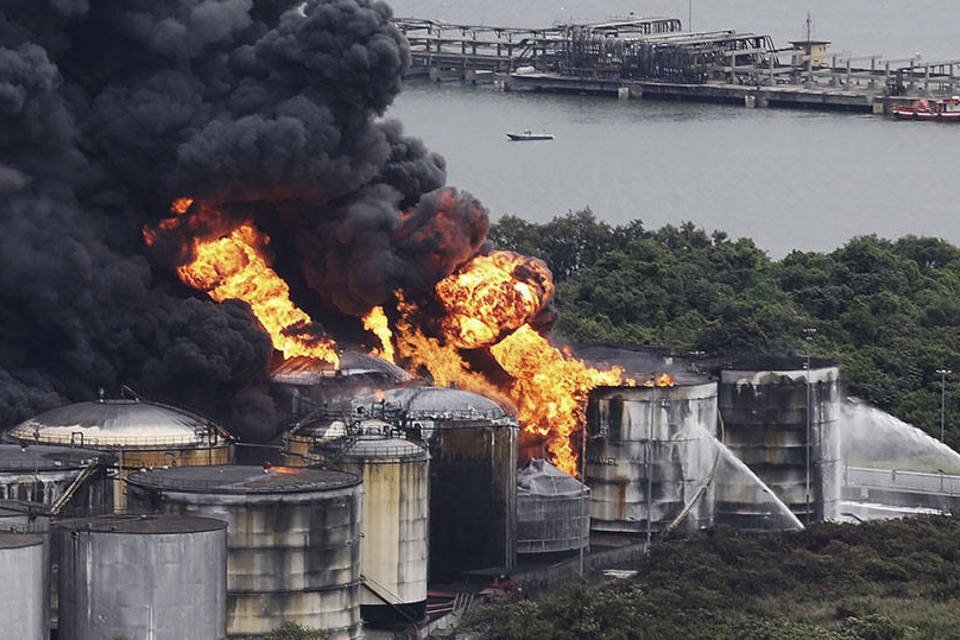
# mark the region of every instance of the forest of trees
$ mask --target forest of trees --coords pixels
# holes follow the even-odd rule
[[[947,444],[960,445],[960,397],[960,248],[938,238],[908,236],[892,242],[875,236],[856,237],[831,253],[794,251],[780,260],[772,260],[749,239],[732,240],[720,230],[710,234],[690,223],[647,231],[640,220],[616,227],[598,220],[589,209],[553,218],[548,224],[535,224],[514,216],[503,216],[492,228],[491,237],[496,247],[539,257],[551,267],[557,284],[556,304],[561,314],[554,335],[573,344],[602,342],[626,346],[667,347],[679,356],[700,351],[722,356],[736,353],[805,354],[834,359],[841,364],[848,392],[939,437],[940,403],[940,375],[935,371],[946,368],[957,372],[946,377]]]

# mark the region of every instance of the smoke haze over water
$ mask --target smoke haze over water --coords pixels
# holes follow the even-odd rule
[[[97,388],[127,384],[140,392],[172,398],[214,415],[246,437],[262,436],[275,418],[263,375],[273,350],[245,303],[217,304],[183,286],[168,268],[184,259],[182,245],[160,242],[148,256],[140,230],[166,217],[172,199],[190,195],[224,212],[220,225],[251,218],[271,236],[277,267],[314,316],[334,329],[388,299],[393,290],[424,291],[484,248],[488,224],[487,211],[469,195],[445,188],[445,162],[405,135],[399,123],[379,119],[399,91],[409,54],[385,4],[366,0],[299,1],[261,0],[4,0],[0,14],[0,429],[56,404],[94,398]]]

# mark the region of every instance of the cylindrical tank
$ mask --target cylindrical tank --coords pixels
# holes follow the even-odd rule
[[[823,361],[814,361],[808,370],[802,358],[783,358],[737,363],[721,371],[720,392],[720,410],[723,423],[722,439],[735,455],[749,466],[791,510],[804,523],[837,517],[840,497],[840,448],[837,428],[840,404],[839,369]]]
[[[581,482],[542,459],[533,459],[518,473],[517,516],[517,550],[519,554],[565,553],[589,547],[589,510],[590,490]]]
[[[226,566],[226,523],[217,519],[160,515],[109,515],[92,518],[62,521],[56,525],[56,535],[61,555],[59,578],[59,640],[95,640],[121,638],[132,640],[205,640],[223,637],[225,626]]]
[[[114,505],[119,510],[125,507],[123,477],[132,470],[181,466],[226,464],[233,461],[234,451],[231,436],[223,427],[201,416],[186,410],[150,401],[135,399],[102,399],[98,401],[77,403],[57,408],[25,421],[5,433],[4,440],[22,444],[46,444],[85,447],[115,453],[120,471],[115,483]]]
[[[586,482],[592,491],[590,516],[592,531],[653,534],[662,530],[688,508],[681,527],[691,530],[706,528],[713,523],[713,496],[708,477],[717,459],[714,436],[717,420],[717,383],[709,383],[656,387],[597,387],[589,396],[587,415],[588,440],[586,458]]]
[[[66,516],[84,516],[108,513],[113,510],[113,485],[108,473],[114,464],[114,456],[108,452],[65,446],[0,444],[0,499],[20,500],[40,503],[50,507],[57,506],[57,513]]]
[[[133,508],[220,518],[228,522],[227,635],[263,634],[290,622],[325,632],[330,640],[353,640],[360,630],[359,598],[360,580],[360,478],[349,474],[319,469],[228,465],[212,467],[187,467],[137,472],[128,477],[130,503]]]
[[[429,454],[423,446],[402,438],[396,426],[369,417],[352,426],[350,435],[322,438],[311,450],[310,455],[314,463],[360,476],[363,482],[361,564],[362,579],[361,615],[365,623],[372,625],[400,625],[425,619],[427,594],[429,479]]]
[[[367,406],[400,409],[404,418],[404,428],[412,438],[419,438],[428,446],[430,454],[430,506],[429,573],[431,582],[446,582],[457,579],[465,572],[482,569],[512,569],[516,562],[517,421],[492,400],[476,394],[449,388],[427,387],[406,387],[387,390],[377,397],[370,398]]]
[[[21,640],[44,640],[48,637],[47,616],[47,596],[45,539],[42,535],[2,532],[0,536],[0,603],[0,637]]]

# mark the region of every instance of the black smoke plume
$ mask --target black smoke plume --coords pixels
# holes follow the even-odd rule
[[[365,0],[3,0],[0,15],[0,429],[53,405],[95,397],[97,387],[128,385],[142,393],[171,398],[214,415],[248,438],[266,436],[277,418],[263,385],[271,344],[244,303],[214,303],[185,288],[168,268],[185,256],[169,243],[148,256],[141,231],[167,217],[170,201],[188,195],[203,203],[186,215],[214,208],[227,219],[254,219],[273,236],[279,265],[334,312],[356,315],[385,300],[395,288],[425,289],[482,248],[488,225],[486,210],[468,195],[444,189],[444,161],[404,133],[398,123],[380,119],[400,89],[410,55],[385,3]]]

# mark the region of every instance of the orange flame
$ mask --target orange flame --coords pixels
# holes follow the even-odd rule
[[[458,272],[438,282],[435,289],[440,302],[447,313],[442,322],[444,331],[449,341],[462,348],[475,348],[495,343],[504,333],[518,329],[537,314],[552,297],[554,289],[551,274],[545,263],[537,259],[527,258],[511,252],[498,251],[486,256],[477,256]]]
[[[408,301],[398,291],[397,295],[400,318],[396,325],[397,350],[407,361],[407,368],[416,375],[421,369],[429,372],[435,384],[439,386],[457,386],[466,390],[484,395],[506,405],[513,405],[512,400],[490,381],[484,373],[472,370],[454,346],[442,343],[439,339],[426,336],[409,318],[417,307]]]
[[[585,406],[590,389],[603,385],[615,385],[624,383],[622,370],[617,367],[604,371],[594,369],[560,351],[529,326],[523,326],[490,349],[500,365],[516,379],[511,394],[517,403],[518,420],[525,431],[537,435],[546,440],[547,448],[556,466],[571,475],[577,476],[577,457],[570,439],[585,424]]]
[[[489,256],[476,258],[458,272],[437,284],[434,292],[447,314],[441,321],[442,339],[426,337],[408,318],[417,310],[412,303],[400,302],[401,319],[397,326],[398,350],[414,370],[427,369],[438,385],[454,385],[498,399],[506,398],[517,410],[518,421],[525,432],[545,441],[552,462],[567,473],[577,476],[577,453],[570,438],[584,425],[587,395],[595,386],[634,383],[625,380],[619,368],[602,371],[591,368],[555,347],[528,324],[551,298],[553,292],[552,275],[543,263],[506,252],[497,252]],[[485,372],[473,370],[459,353],[458,348],[476,348],[487,346],[489,353],[512,380],[495,384]]]
[[[388,320],[384,312],[382,307],[374,307],[362,320],[363,326],[366,330],[370,331],[376,335],[379,339],[381,344],[381,349],[373,351],[373,354],[381,357],[392,362],[395,360],[395,354],[392,342],[392,333],[389,327]]]
[[[255,315],[270,335],[274,348],[282,352],[285,358],[305,356],[322,360],[337,366],[340,361],[332,341],[317,335],[309,316],[291,302],[289,286],[267,263],[262,254],[262,249],[269,241],[269,237],[257,231],[250,223],[237,227],[228,235],[212,240],[196,240],[196,257],[193,262],[177,267],[178,275],[189,286],[204,291],[215,300],[237,299],[247,302]]]
[[[644,381],[642,386],[647,387],[671,387],[675,385],[675,380],[669,373],[662,373],[658,376],[654,376],[652,373],[648,379]]]
[[[175,199],[171,205],[171,211],[177,215],[181,215],[185,214],[194,201],[194,199],[190,197],[182,197]]]

